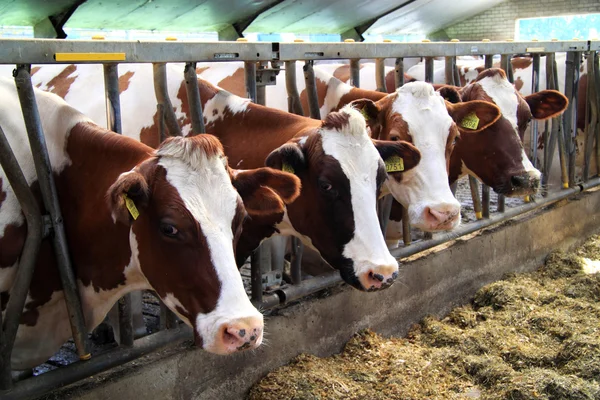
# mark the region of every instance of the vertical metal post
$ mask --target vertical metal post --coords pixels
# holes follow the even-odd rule
[[[196,62],[186,62],[184,70],[184,74],[186,83],[187,97],[191,116],[192,128],[192,135],[200,134],[206,132],[205,130],[201,99],[198,84],[198,79],[196,71]]]
[[[309,114],[310,118],[317,119],[321,119],[321,117],[318,102],[318,97],[317,93],[316,84],[312,61],[305,61],[305,64],[303,68],[309,108]]]
[[[456,196],[457,187],[458,183],[457,181],[456,181],[451,184],[450,183],[450,188],[453,195]]]
[[[469,181],[471,194],[473,201],[473,206],[476,217],[478,220],[483,218],[482,211],[482,206],[480,197],[479,192],[479,184],[476,178],[470,175],[469,176]]]
[[[109,130],[120,134],[122,133],[120,104],[118,80],[118,64],[103,64],[104,76],[105,92],[107,119],[107,126]]]
[[[505,72],[509,81],[509,82],[513,83],[512,69],[511,62],[511,55],[507,54],[501,54],[501,67]],[[498,197],[497,212],[505,212],[505,196],[499,193]]]
[[[245,72],[245,82],[247,98],[251,99],[255,104],[257,101],[257,97],[256,74],[256,62],[244,62]]]
[[[177,317],[160,299],[160,327],[159,325],[160,330],[171,329],[175,328],[177,325]]]
[[[458,86],[460,82],[455,82],[454,71],[456,68],[456,57],[452,56],[448,56],[446,57],[445,58],[445,83],[449,85]]]
[[[120,134],[122,133],[118,75],[118,64],[103,64],[104,74],[105,96],[106,101],[107,119],[107,126],[109,130]],[[131,298],[130,294],[126,294],[117,302],[119,325],[119,343],[126,346],[132,346],[134,341],[133,314]],[[141,308],[137,312],[142,313]]]
[[[263,298],[262,277],[261,266],[261,262],[263,258],[261,253],[263,246],[261,245],[251,253],[251,298],[254,303],[261,303]]]
[[[375,71],[376,77],[375,75],[376,81],[377,91],[385,93],[387,93],[385,74],[385,59],[379,58],[377,58],[375,66],[376,66]]]
[[[360,87],[360,60],[358,59],[351,59],[350,62],[350,85],[354,86],[355,87]]]
[[[537,158],[538,146],[538,121],[532,119],[530,132],[531,136],[531,154],[533,166],[537,168],[539,167]],[[537,93],[539,90],[539,84],[540,62],[540,54],[533,54],[532,83],[532,93]]]
[[[434,75],[434,61],[433,57],[425,57],[425,72],[424,77],[425,75],[425,81],[429,83],[433,83]]]
[[[19,324],[20,317],[24,308],[40,246],[43,234],[43,226],[42,217],[36,200],[30,188],[6,137],[0,125],[0,164],[6,175],[8,181],[18,200],[27,224],[27,234],[19,261],[19,266],[15,280],[11,288],[10,297],[6,305],[4,322],[0,313],[0,391],[10,389],[12,385],[11,366],[11,355]]]
[[[74,341],[80,359],[85,360],[91,358],[87,338],[87,333],[76,281],[70,260],[65,231],[52,169],[49,158],[45,138],[43,132],[34,92],[29,73],[29,65],[18,65],[15,72],[15,81],[32,152],[40,189],[45,206],[50,215],[54,231],[53,242],[57,264],[62,284]]]
[[[286,86],[288,97],[288,111],[295,114],[299,115],[304,116],[304,114],[297,86],[296,65],[296,61],[286,61],[285,64]]]
[[[484,184],[482,184],[482,217],[485,218],[489,218],[490,216],[490,187]]]
[[[488,69],[493,67],[493,54],[486,54],[484,57],[484,65],[485,69]]]
[[[301,264],[303,252],[303,245],[301,241],[296,237],[292,237],[291,240],[291,261],[290,259],[291,277],[292,283],[296,285],[301,283]]]
[[[407,246],[411,244],[412,239],[410,226],[409,219],[408,209],[406,207],[402,206],[402,226],[403,242],[405,246]]]
[[[378,216],[380,224],[381,230],[385,238],[388,223],[390,217],[393,200],[393,196],[387,195],[378,200]]]
[[[165,63],[153,63],[153,76],[155,95],[157,100],[157,104],[162,105],[164,120],[165,123],[170,136],[183,136],[177,120],[168,92],[166,65]],[[161,136],[160,140],[163,141],[166,136],[164,137]]]
[[[600,63],[599,65],[600,58],[600,54],[597,52],[593,52],[592,55],[594,58],[594,71],[595,91],[596,97],[594,101],[596,102],[597,117],[596,138],[596,161],[597,169],[596,174],[600,175]]]
[[[395,63],[395,86],[396,88],[400,87],[404,85],[404,69],[403,58],[396,58]]]
[[[587,79],[585,107],[585,133],[584,156],[584,163],[583,178],[585,182],[589,179],[591,158],[593,147],[596,127],[598,120],[598,105],[596,102],[596,86],[595,77],[596,73],[595,68],[595,52],[589,52],[587,59]]]
[[[576,97],[577,91],[578,72],[580,52],[567,52],[565,79],[565,95],[569,101],[569,104],[563,115],[563,130],[568,169],[568,180],[569,186],[575,185],[575,136],[577,132],[576,121],[576,115],[577,101]]]

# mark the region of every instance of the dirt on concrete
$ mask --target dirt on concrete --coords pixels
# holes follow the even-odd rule
[[[249,391],[248,400],[297,399],[480,399],[600,399],[600,236],[593,236],[580,247],[569,253],[556,252],[549,255],[544,265],[534,273],[514,274],[479,290],[470,305],[453,309],[442,321],[430,316],[413,327],[406,338],[385,338],[371,331],[360,332],[347,343],[342,353],[325,359],[302,353],[290,364],[268,374]]]

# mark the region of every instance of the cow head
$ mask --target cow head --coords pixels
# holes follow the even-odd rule
[[[461,90],[462,101],[481,100],[499,106],[503,116],[491,126],[474,135],[462,137],[456,147],[452,162],[452,178],[456,178],[462,173],[471,172],[498,193],[510,196],[534,194],[539,186],[541,174],[532,164],[526,154],[522,143],[523,135],[531,119],[544,120],[561,114],[566,108],[568,104],[566,97],[557,91],[545,90],[523,97],[507,79],[504,70],[493,68],[480,73],[476,81]]]
[[[131,226],[129,235],[132,255],[131,266],[156,292],[167,306],[194,329],[197,344],[210,352],[224,354],[259,346],[263,336],[263,317],[251,304],[246,294],[234,260],[234,250],[246,212],[240,193],[248,205],[247,209],[252,212],[267,213],[283,207],[279,197],[273,194],[271,187],[291,187],[297,191],[298,181],[294,177],[264,168],[235,175],[230,173],[220,142],[211,135],[201,135],[191,138],[171,138],[164,142],[152,157],[140,163],[131,171],[121,174],[108,191],[109,206],[114,220]]]
[[[364,119],[361,113],[347,105],[341,111],[328,114],[320,128],[299,139],[289,142],[274,150],[266,159],[266,166],[293,172],[302,181],[302,190],[298,199],[288,207],[282,226],[282,233],[297,235],[308,245],[319,251],[322,257],[333,267],[339,270],[344,280],[358,289],[373,290],[388,287],[397,276],[398,264],[388,251],[376,216],[376,202],[379,190],[388,176],[380,154],[385,158],[402,157],[406,168],[413,168],[419,161],[419,152],[408,143],[380,143],[377,148],[368,136]]]
[[[414,169],[391,173],[386,185],[388,189],[397,201],[407,208],[411,225],[426,231],[436,231],[454,229],[460,224],[460,205],[451,192],[448,182],[448,169],[450,157],[455,142],[464,129],[456,122],[475,112],[479,120],[479,127],[487,126],[498,118],[499,112],[496,106],[487,105],[482,102],[461,104],[458,108],[450,106],[439,93],[435,92],[432,85],[422,82],[412,82],[403,86],[393,93],[376,102],[363,99],[352,103],[362,110],[367,120],[373,137],[385,140],[398,141],[403,140],[411,143],[421,152],[421,162]]]

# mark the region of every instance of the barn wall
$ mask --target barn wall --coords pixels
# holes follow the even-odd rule
[[[596,0],[508,0],[482,13],[429,35],[431,40],[446,40],[454,38],[464,41],[478,41],[484,38],[492,40],[504,40],[514,38],[516,19],[523,18],[553,16],[576,14],[595,13],[600,12],[600,2]]]
[[[579,244],[586,238],[600,229],[600,189],[555,204],[544,210],[539,210],[523,217],[431,250],[403,262],[401,282],[380,293],[363,293],[345,286],[329,290],[326,296],[314,296],[309,300],[289,305],[266,320],[266,332],[267,344],[252,352],[225,357],[179,347],[137,360],[113,371],[87,379],[64,391],[52,394],[47,399],[76,400],[132,399],[191,400],[241,400],[251,385],[271,370],[286,363],[301,352],[325,356],[341,351],[344,344],[356,331],[369,327],[385,335],[404,335],[410,326],[428,314],[443,315],[456,305],[466,303],[481,286],[501,278],[505,273],[530,270],[538,267],[549,252],[556,249],[565,249]]]

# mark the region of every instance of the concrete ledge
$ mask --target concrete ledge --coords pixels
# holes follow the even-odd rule
[[[456,305],[466,303],[479,288],[488,283],[500,279],[505,273],[531,270],[539,266],[548,253],[556,249],[565,249],[581,243],[584,239],[600,230],[600,191],[588,192],[496,227],[432,250],[405,263],[400,282],[380,293],[362,293],[344,286],[330,290],[327,296],[315,297],[310,300],[288,306],[266,320],[267,344],[252,353],[226,357],[214,356],[202,351],[177,348],[128,365],[95,378],[91,378],[61,393],[54,393],[51,398],[92,399],[156,398],[166,399],[242,399],[249,387],[268,372],[303,352],[324,356],[339,352],[345,343],[356,331],[369,327],[385,335],[404,335],[410,326],[428,314],[443,315]]]

